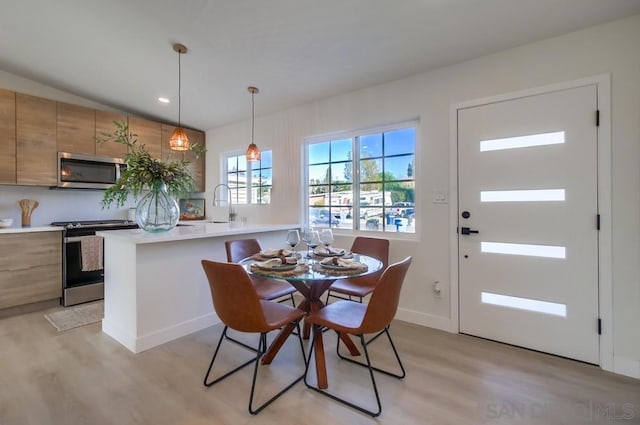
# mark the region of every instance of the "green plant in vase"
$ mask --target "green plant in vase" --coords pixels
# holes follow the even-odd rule
[[[193,191],[194,187],[194,180],[188,170],[190,161],[184,160],[160,160],[151,157],[144,144],[138,142],[137,135],[129,132],[128,124],[114,120],[116,130],[112,133],[103,133],[101,138],[96,141],[100,144],[111,142],[117,143],[127,146],[128,152],[124,158],[125,166],[115,184],[105,191],[102,201],[103,208],[108,208],[114,203],[118,206],[123,206],[131,195],[137,200],[144,194],[138,203],[136,209],[136,220],[139,226],[145,230],[155,232],[169,230],[177,225],[179,217],[179,207],[174,197]],[[198,158],[207,151],[201,144],[192,144],[190,148]]]

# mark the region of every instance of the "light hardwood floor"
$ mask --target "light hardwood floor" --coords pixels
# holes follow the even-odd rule
[[[99,323],[58,333],[42,315],[50,310],[0,319],[0,425],[145,424],[156,425],[263,424],[584,424],[640,424],[640,381],[604,372],[593,366],[462,335],[455,335],[401,322],[393,323],[392,334],[407,370],[407,378],[402,381],[377,374],[383,406],[381,418],[372,419],[309,390],[301,382],[256,417],[247,412],[251,367],[210,388],[202,386],[202,379],[222,327],[215,326],[137,355],[131,353],[103,333]],[[335,335],[325,333],[330,389],[375,405],[369,391],[366,370],[335,359]],[[262,389],[273,390],[275,383],[302,373],[300,349],[291,338],[272,365],[261,368]],[[369,346],[375,363],[386,367],[393,366],[385,340],[379,340]],[[251,356],[247,352],[229,343],[220,356],[225,365]],[[254,336],[246,341],[258,341]]]

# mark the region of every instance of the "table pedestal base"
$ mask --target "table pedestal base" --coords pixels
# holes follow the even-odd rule
[[[324,304],[321,300],[321,296],[331,285],[335,280],[314,281],[313,283],[297,280],[289,280],[288,282],[298,290],[306,299],[296,308],[298,308],[308,313],[317,311],[323,308]],[[323,339],[323,333],[321,327],[316,326],[314,330],[314,349],[318,387],[324,389],[328,388],[328,384]],[[270,364],[275,356],[291,333],[295,328],[295,324],[289,324],[283,328],[271,344],[262,359],[262,364]],[[347,334],[340,334],[340,338],[347,348],[352,356],[359,356],[360,352],[355,344]],[[309,339],[310,326],[305,323],[303,335],[304,339]]]

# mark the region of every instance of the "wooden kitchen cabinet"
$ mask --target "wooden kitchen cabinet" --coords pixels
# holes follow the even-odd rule
[[[105,133],[108,134],[112,134],[115,132],[116,128],[114,121],[125,123],[127,118],[124,114],[106,111],[96,110],[95,113],[95,134],[96,138],[103,138]],[[116,158],[123,158],[127,153],[127,146],[110,141],[102,144],[96,144],[96,155],[101,156]]]
[[[169,157],[168,139],[174,127],[142,118],[115,112],[103,111],[0,89],[0,184],[10,184],[40,186],[56,186],[57,180],[58,152],[62,152],[118,158],[124,158],[127,153],[127,147],[110,141],[98,146],[96,139],[102,137],[104,133],[113,133],[116,128],[113,121],[128,122],[130,132],[137,135],[138,143],[144,144],[152,157],[163,160],[168,158],[185,159],[191,161],[190,170],[196,183],[196,191],[203,192],[205,188],[205,158],[195,159],[193,152],[172,152]],[[205,137],[204,133],[196,130],[186,130],[189,137],[198,143],[204,143]]]
[[[169,146],[169,138],[176,126],[171,125],[167,124],[161,124],[161,132],[162,136],[161,140],[162,156],[163,159],[176,160],[183,159],[182,152],[172,151]]]
[[[57,143],[57,151],[77,154],[96,155],[96,150],[95,132],[96,126],[96,113],[95,109],[59,102],[57,102],[57,131],[56,135]]]
[[[202,154],[200,158],[196,158],[196,154],[190,150],[184,153],[185,159],[190,161],[189,170],[195,182],[195,192],[205,192],[205,185],[206,181],[205,174],[205,160],[206,154]],[[205,133],[198,131],[189,129],[185,129],[191,143],[193,144],[197,143],[205,146]]]
[[[160,123],[133,116],[128,116],[129,131],[132,133],[137,135],[138,143],[145,145],[147,150],[152,158],[162,159],[162,124]]]
[[[0,309],[60,298],[62,294],[62,232],[57,231],[49,232],[35,232],[0,234]]]
[[[16,183],[20,185],[31,185],[54,186],[57,182],[56,106],[56,102],[42,98],[16,93]]]
[[[182,152],[176,151],[172,151],[169,146],[169,139],[173,131],[177,127],[167,124],[162,124],[162,158],[173,160],[186,160],[190,161],[189,170],[194,180],[195,184],[194,192],[205,192],[205,154],[197,160],[195,153],[191,151]],[[205,145],[205,136],[204,132],[189,129],[185,129],[191,144],[197,143]]]
[[[16,137],[15,92],[2,89],[0,89],[0,184],[16,184]]]

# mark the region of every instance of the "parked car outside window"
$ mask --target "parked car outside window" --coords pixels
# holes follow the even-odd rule
[[[313,209],[311,214],[312,218],[311,223],[315,225],[322,224],[328,224],[332,226],[335,226],[339,224],[339,220],[330,214],[329,210],[323,209]]]
[[[392,209],[394,216],[406,218],[415,214],[414,203],[410,202],[397,202],[392,205],[393,209]]]
[[[369,218],[376,217],[382,217],[383,213],[383,209],[380,207],[369,207],[369,203],[361,202],[360,214],[360,218],[365,220]]]

